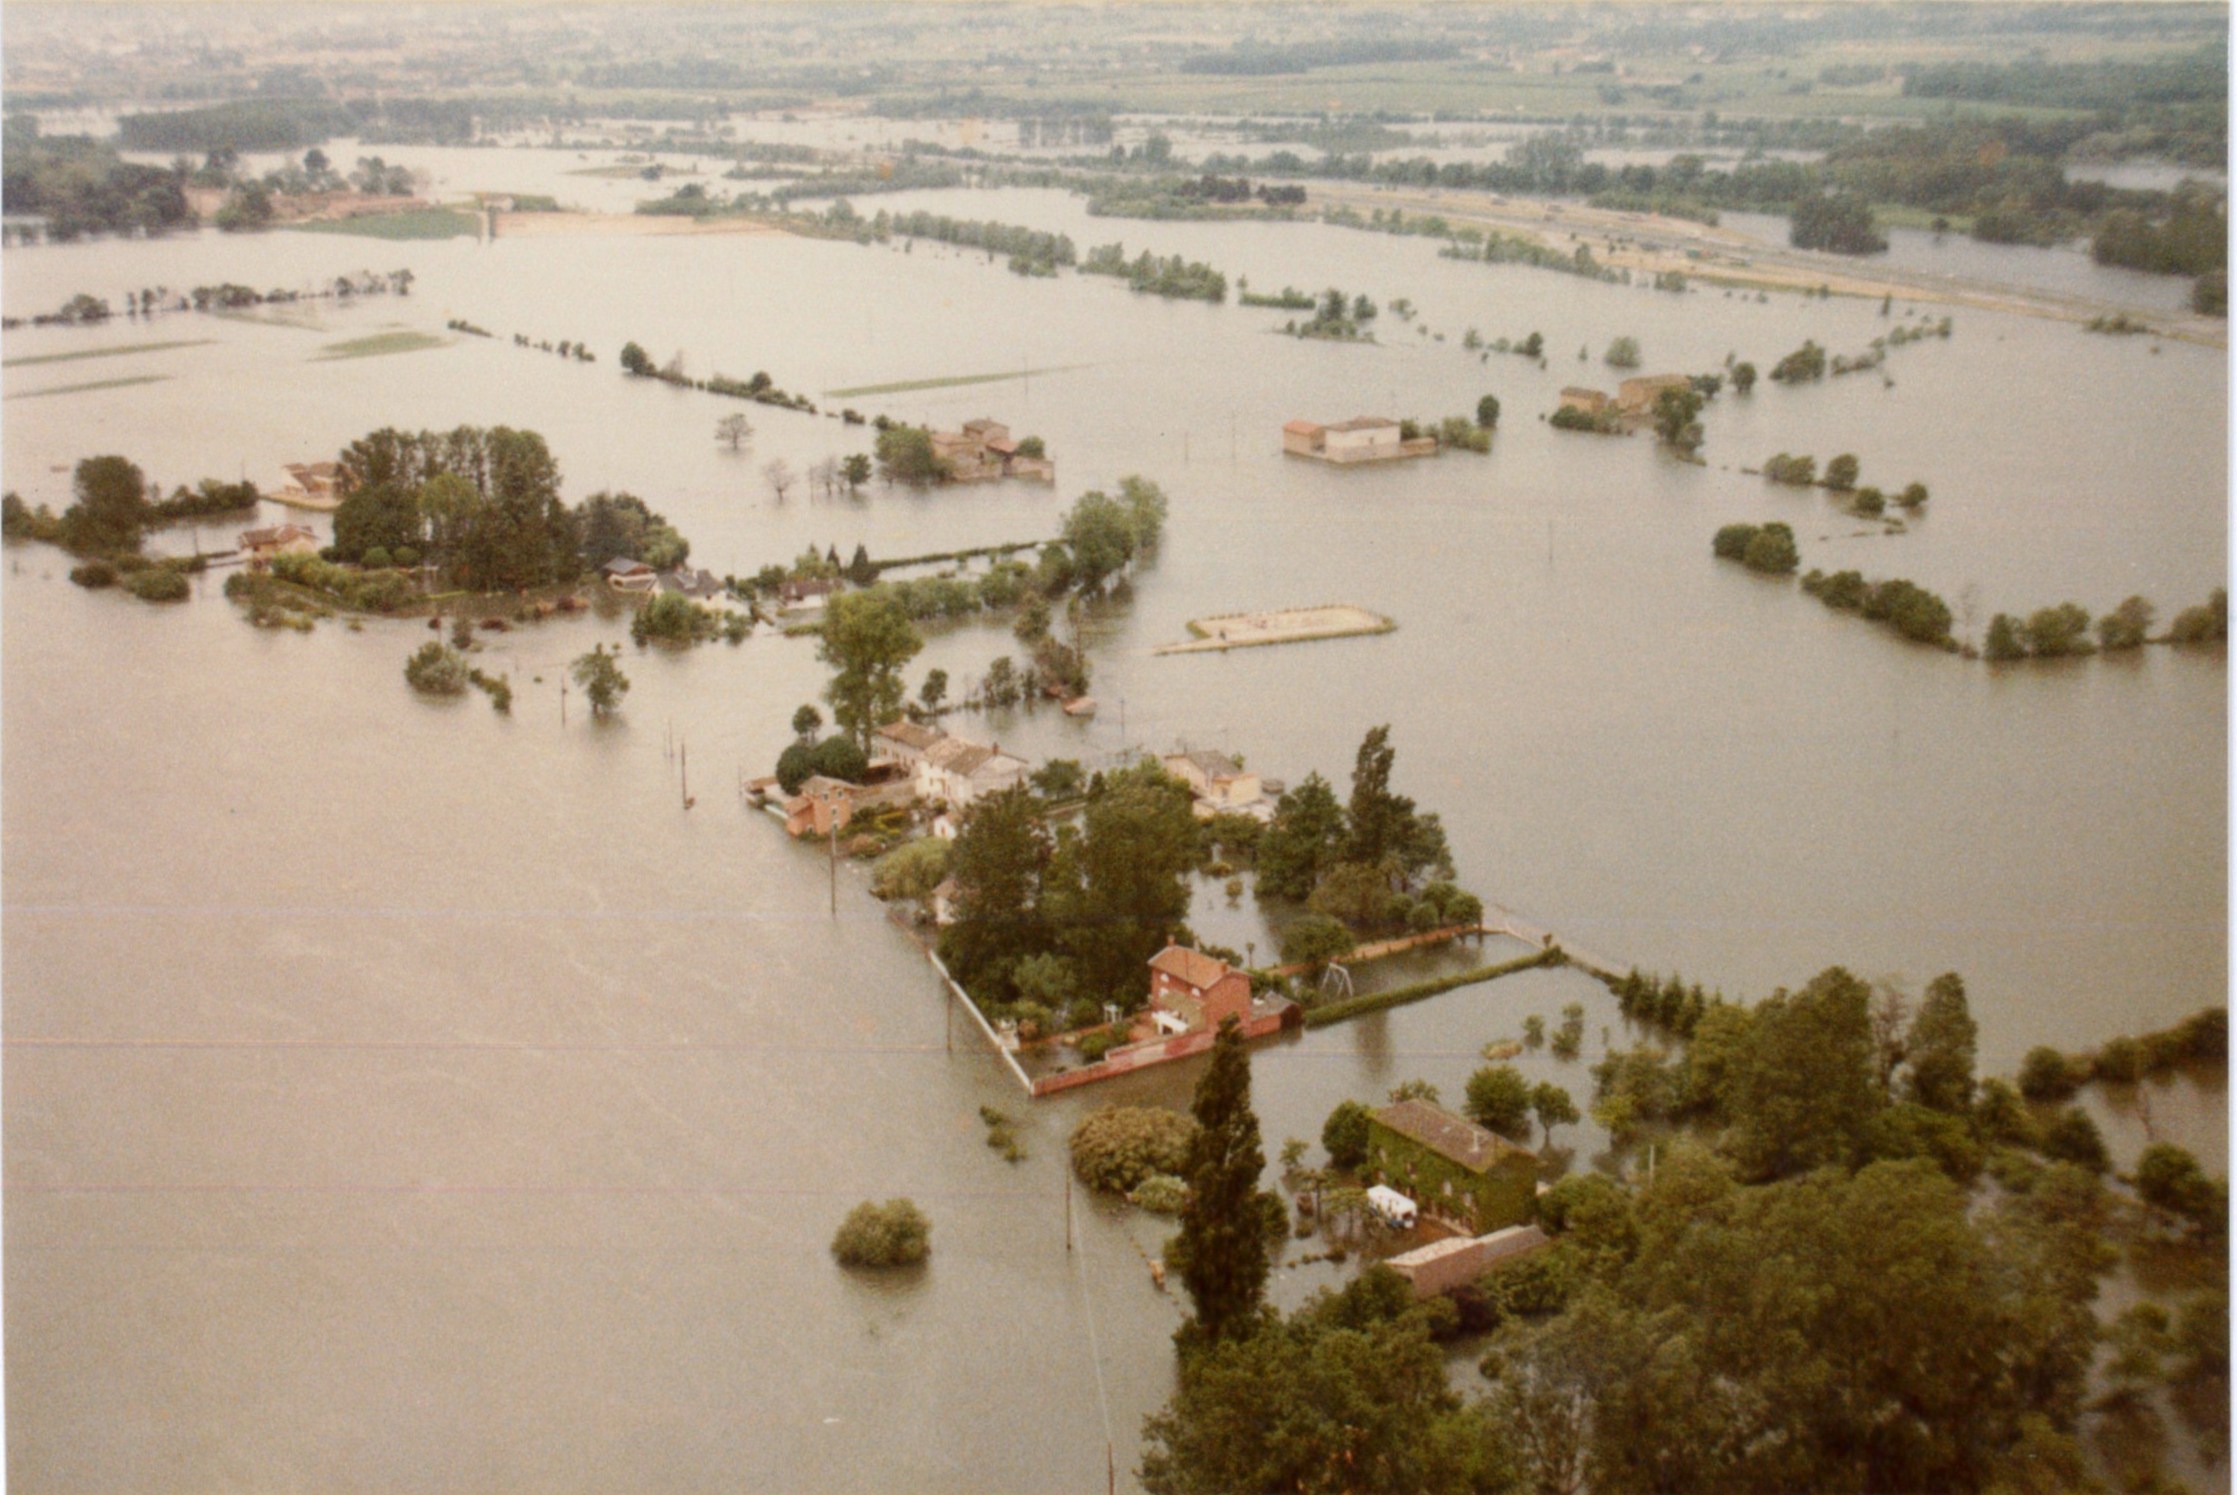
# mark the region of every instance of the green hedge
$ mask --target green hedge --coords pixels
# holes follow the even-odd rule
[[[1491,980],[1529,968],[1566,963],[1566,957],[1557,945],[1507,962],[1481,967],[1380,992],[1365,994],[1308,1009],[1305,1016],[1306,1027],[1317,1027],[1417,1001],[1465,986]]]

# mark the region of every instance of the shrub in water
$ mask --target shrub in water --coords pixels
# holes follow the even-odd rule
[[[1087,1116],[1076,1129],[1069,1144],[1075,1173],[1088,1187],[1126,1194],[1154,1174],[1180,1174],[1197,1124],[1190,1116],[1161,1108],[1107,1106]]]
[[[408,683],[416,690],[429,694],[454,695],[462,693],[468,685],[468,669],[463,658],[454,650],[436,640],[422,646],[407,662],[404,672]]]
[[[881,1205],[867,1201],[856,1206],[843,1221],[833,1241],[831,1251],[840,1264],[852,1267],[886,1267],[921,1263],[929,1253],[930,1222],[910,1199],[896,1198]]]

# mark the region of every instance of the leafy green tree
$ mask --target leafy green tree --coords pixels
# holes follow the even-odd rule
[[[2196,644],[2226,641],[2227,589],[2217,587],[2211,592],[2209,603],[2183,609],[2170,624],[2168,638],[2179,644]]]
[[[2113,610],[2099,619],[2096,626],[2100,647],[2108,652],[2138,648],[2146,642],[2155,617],[2155,609],[2145,598],[2131,595]]]
[[[1290,924],[1282,933],[1281,948],[1283,961],[1288,964],[1303,964],[1309,967],[1309,974],[1316,977],[1330,962],[1349,952],[1356,943],[1355,937],[1341,920],[1321,913],[1308,913]]]
[[[1429,1495],[1490,1495],[1515,1488],[1514,1473],[1499,1430],[1480,1403],[1466,1403],[1452,1391],[1431,1329],[1441,1321],[1433,1305],[1418,1305],[1394,1272],[1377,1268],[1335,1294],[1323,1292],[1288,1320],[1247,1338],[1225,1340],[1182,1358],[1179,1388],[1163,1410],[1146,1420],[1139,1478],[1152,1495],[1240,1495],[1244,1492],[1299,1492],[1303,1495],[1401,1491]]]
[[[333,514],[335,556],[345,561],[362,559],[369,551],[417,547],[425,541],[425,523],[415,491],[391,482],[349,490]]]
[[[1762,530],[1760,526],[1744,523],[1736,523],[1720,527],[1713,536],[1712,551],[1717,558],[1737,561],[1742,560],[1751,544]]]
[[[458,652],[436,640],[430,640],[412,655],[405,665],[404,674],[412,688],[423,693],[437,695],[459,695],[467,689],[468,671],[465,661]]]
[[[1104,775],[1101,792],[1091,791],[1083,817],[1078,859],[1079,883],[1055,916],[1064,948],[1079,965],[1089,995],[1122,1000],[1131,1008],[1144,999],[1147,961],[1163,947],[1188,914],[1190,896],[1187,875],[1195,863],[1196,825],[1188,789],[1152,762]]]
[[[1356,755],[1347,820],[1349,832],[1345,860],[1375,867],[1395,857],[1403,846],[1414,815],[1414,801],[1389,790],[1396,750],[1389,745],[1390,726],[1386,724],[1370,729]]]
[[[1106,578],[1121,571],[1132,557],[1133,527],[1126,510],[1116,501],[1099,491],[1083,494],[1066,514],[1061,537],[1070,551],[1080,587],[1089,594],[1099,590]]]
[[[794,714],[791,724],[794,734],[804,741],[810,741],[817,735],[823,723],[822,713],[813,704],[803,704]]]
[[[1923,506],[1929,499],[1929,490],[1925,484],[1915,481],[1905,486],[1895,497],[1894,502],[1907,510],[1914,510]]]
[[[1325,1120],[1321,1135],[1322,1144],[1332,1166],[1339,1169],[1356,1169],[1364,1163],[1368,1154],[1371,1111],[1356,1101],[1346,1100],[1338,1104]]]
[[[2135,1178],[2138,1195],[2150,1206],[2190,1222],[2206,1233],[2225,1233],[2227,1224],[2226,1184],[2209,1177],[2188,1150],[2169,1144],[2156,1142],[2146,1147],[2138,1160]]]
[[[1832,458],[1826,463],[1822,480],[1825,487],[1838,492],[1846,492],[1855,488],[1860,469],[1859,459],[1853,454],[1843,453]]]
[[[1611,342],[1604,355],[1604,361],[1613,368],[1624,369],[1638,368],[1641,362],[1641,351],[1637,339],[1629,336],[1619,336]]]
[[[1476,425],[1487,430],[1497,427],[1500,411],[1500,404],[1496,396],[1488,393],[1481,397],[1476,408]]]
[[[1070,1159],[1075,1173],[1090,1189],[1126,1194],[1154,1175],[1180,1175],[1187,1167],[1199,1125],[1192,1117],[1160,1107],[1107,1105],[1090,1113],[1076,1126],[1069,1143]]]
[[[844,458],[840,466],[840,474],[850,490],[857,490],[872,477],[872,462],[868,454],[854,453]]]
[[[1576,1124],[1582,1119],[1578,1108],[1568,1090],[1547,1080],[1533,1086],[1530,1093],[1531,1111],[1536,1116],[1543,1134],[1543,1140],[1550,1143],[1550,1135],[1554,1126]]]
[[[867,588],[877,581],[879,571],[867,553],[866,545],[859,543],[844,572],[848,581],[858,588]]]
[[[1029,781],[1034,791],[1045,799],[1055,801],[1070,799],[1082,794],[1088,782],[1080,761],[1070,759],[1051,759],[1046,761],[1030,775]]]
[[[1741,557],[1742,563],[1750,569],[1769,574],[1788,574],[1795,570],[1799,562],[1799,555],[1791,528],[1783,522],[1773,521],[1762,526],[1750,540]]]
[[[1249,1056],[1238,1027],[1230,1020],[1221,1024],[1208,1066],[1191,1105],[1197,1125],[1183,1174],[1189,1186],[1189,1201],[1182,1214],[1176,1252],[1182,1281],[1195,1307],[1194,1327],[1203,1344],[1248,1337],[1257,1326],[1270,1263],[1257,1186],[1264,1164],[1257,1120],[1251,1106]]]
[[[879,859],[872,871],[872,893],[885,900],[903,899],[926,903],[947,874],[951,843],[932,837],[925,837],[903,844]]]
[[[2001,662],[2024,659],[2028,652],[2022,625],[2019,620],[2007,614],[1997,612],[1992,619],[1987,632],[1983,651],[1988,660]]]
[[[952,475],[949,465],[934,452],[929,429],[896,423],[877,433],[874,444],[879,472],[889,481],[919,486],[947,481]]]
[[[609,716],[618,709],[621,698],[629,688],[629,681],[619,667],[615,657],[604,652],[603,645],[599,644],[588,654],[580,656],[572,663],[572,675],[578,686],[584,690],[595,717]]]
[[[2048,1046],[2035,1046],[2024,1056],[2018,1080],[2019,1091],[2027,1100],[2042,1103],[2064,1100],[2079,1088],[2084,1078],[2060,1051]]]
[[[1756,367],[1752,362],[1740,362],[1731,369],[1731,381],[1735,394],[1745,395],[1751,392],[1758,375]]]
[[[1857,256],[1886,250],[1887,239],[1877,231],[1869,200],[1852,192],[1817,193],[1796,200],[1790,211],[1790,243],[1796,248],[1817,249]]]
[[[1660,439],[1684,451],[1694,451],[1701,444],[1703,431],[1697,418],[1705,403],[1705,396],[1698,390],[1669,388],[1659,392],[1654,410],[1654,426]]]
[[[1830,967],[1796,992],[1779,991],[1755,1007],[1747,1037],[1728,1081],[1723,1108],[1733,1121],[1731,1149],[1747,1176],[1773,1179],[1829,1164],[1848,1164],[1859,1155],[1866,1123],[1884,1101],[1876,1086],[1869,987],[1842,967]]]
[[[2045,1155],[2083,1168],[2092,1173],[2102,1174],[2109,1168],[2109,1157],[2100,1132],[2093,1120],[2081,1108],[2069,1106],[2060,1111],[2043,1129],[2040,1146]]]
[[[946,698],[949,685],[949,676],[943,668],[929,671],[920,688],[919,702],[928,714],[937,714]]]
[[[1479,1069],[1468,1080],[1464,1108],[1469,1118],[1489,1130],[1514,1139],[1527,1139],[1532,1093],[1529,1084],[1513,1066],[1503,1064]]]
[[[2089,638],[2090,620],[2088,612],[2078,604],[2066,603],[2041,609],[2030,615],[2023,629],[2031,653],[2039,658],[2091,653],[2094,647]]]
[[[1300,902],[1310,896],[1324,872],[1342,857],[1347,836],[1345,811],[1328,784],[1316,771],[1278,798],[1274,814],[1259,845],[1257,886],[1260,894]]]
[[[924,644],[897,597],[883,588],[836,594],[827,603],[818,646],[818,659],[835,670],[824,696],[832,706],[835,724],[867,752],[875,727],[896,717],[906,696],[902,670]]]
[[[1962,978],[1947,972],[1929,984],[1903,1046],[1908,1067],[1906,1089],[1910,1100],[1931,1109],[1955,1115],[1969,1114],[1972,1105],[1977,1028],[1970,1015]]]
[[[1390,887],[1390,876],[1384,866],[1345,860],[1328,869],[1314,889],[1307,906],[1316,914],[1333,919],[1360,930],[1374,930],[1403,924],[1409,911],[1408,900]]]
[[[1040,904],[1042,876],[1052,850],[1032,796],[1021,787],[981,799],[966,813],[950,853],[950,873],[957,885],[953,921],[941,934],[939,952],[959,982],[983,1004],[1010,1000],[1015,966],[1022,959],[1050,948],[1050,932]]]
[[[73,502],[61,517],[61,540],[67,548],[80,554],[102,554],[139,551],[142,529],[153,518],[144,475],[137,466],[121,456],[111,455],[81,459],[73,473]]]
[[[641,377],[649,377],[655,373],[655,366],[644,348],[633,340],[624,344],[619,360],[625,374]]]

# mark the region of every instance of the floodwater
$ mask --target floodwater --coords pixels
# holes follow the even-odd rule
[[[3,306],[12,316],[154,283],[312,284],[360,268],[416,270],[416,294],[287,319],[191,317],[8,334],[9,359],[189,337],[207,345],[8,369],[0,478],[59,508],[77,458],[119,450],[166,484],[325,456],[372,427],[510,423],[546,434],[573,496],[627,486],[674,519],[718,575],[830,545],[886,557],[1048,535],[1073,495],[1140,471],[1172,495],[1167,542],[1128,603],[1083,620],[1102,711],[1086,723],[1046,710],[952,723],[1035,758],[1219,745],[1275,777],[1344,776],[1366,728],[1392,722],[1400,789],[1443,814],[1463,883],[1595,950],[1752,997],[1836,963],[1910,985],[1962,971],[1994,1073],[2040,1041],[2071,1048],[2164,1025],[2226,993],[2226,666],[2217,652],[1998,669],[1919,649],[1709,557],[1719,524],[1786,518],[1810,565],[1910,576],[1986,618],[2072,598],[2098,611],[2141,591],[2169,614],[2225,580],[2227,376],[2221,352],[1960,309],[1954,338],[1897,349],[1879,374],[1716,401],[1702,467],[1541,423],[1565,383],[1614,384],[1599,350],[1635,335],[1651,371],[1773,360],[1806,337],[1852,352],[1886,329],[1875,304],[1668,294],[1436,258],[1433,244],[1314,225],[1097,222],[1061,193],[931,194],[895,201],[1209,259],[1235,277],[1413,300],[1428,334],[1385,312],[1374,347],[1284,340],[1281,313],[1158,301],[1094,279],[1023,280],[971,253],[748,236],[408,243],[289,233],[9,250]],[[1106,1100],[1186,1101],[1189,1066],[1029,1106],[943,1003],[934,976],[845,868],[793,846],[734,789],[770,764],[825,675],[804,639],[624,653],[633,687],[618,721],[594,726],[557,689],[565,661],[626,628],[590,615],[495,637],[483,665],[511,671],[514,712],[413,698],[399,676],[422,624],[258,633],[205,580],[183,608],[74,588],[58,551],[6,551],[0,848],[5,858],[8,1473],[30,1490],[256,1487],[1051,1490],[1127,1478],[1142,1416],[1169,1395],[1176,1305],[1146,1280],[1164,1225],[1075,1198],[1068,1254],[1062,1139]],[[1533,972],[1262,1048],[1254,1083],[1269,1155],[1337,1103],[1425,1077],[1455,1098],[1485,1043],[1581,1003],[1585,1060],[1522,1062],[1588,1098],[1587,1064],[1627,1037],[1604,990],[1577,972]],[[947,425],[985,413],[1047,439],[1060,484],[776,499],[761,469],[868,449],[863,428],[759,406],[746,452],[713,440],[722,399],[621,379],[614,354],[629,338],[700,373],[769,374],[824,403]],[[1284,419],[1468,412],[1488,390],[1505,408],[1494,452],[1339,472],[1279,456]],[[1390,613],[1394,634],[1211,656],[1152,657],[1195,616],[1327,600]],[[1825,502],[1741,474],[1776,450],[1861,456],[1865,481],[1935,494],[1906,535],[1862,537]],[[854,1201],[909,1194],[935,1222],[930,1266],[889,1280],[840,1273],[825,1247]],[[2186,1079],[2100,1105],[2121,1158],[2155,1129],[2223,1166],[2224,1094]],[[499,335],[391,357],[319,360],[333,342],[462,316]],[[939,628],[915,666],[967,679],[1016,645],[999,625]],[[1255,911],[1205,885],[1196,919],[1209,938],[1250,940]],[[981,1104],[1019,1114],[1031,1159],[1011,1167],[982,1145]],[[1548,338],[1549,366],[1461,350],[1468,329]],[[495,190],[535,190],[533,152],[454,164]],[[826,399],[846,386],[1030,370],[1004,383]],[[513,332],[590,343],[594,366],[511,346]],[[1553,1140],[1581,1168],[1606,1145],[1589,1123]],[[1277,1274],[1283,1303],[1335,1277],[1319,1266]],[[161,381],[21,399],[67,385],[142,375]]]

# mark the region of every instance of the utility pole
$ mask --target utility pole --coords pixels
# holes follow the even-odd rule
[[[836,859],[838,828],[835,811],[830,811],[827,804],[827,813],[831,814],[832,824],[828,840],[829,854],[829,876],[830,912],[832,917],[836,918]]]
[[[560,696],[562,721],[563,729],[567,724],[567,683],[564,674],[562,674]]]
[[[680,776],[683,808],[687,810],[691,808],[693,802],[688,791],[688,743],[679,743]]]
[[[1067,1166],[1064,1170],[1065,1184],[1065,1211],[1066,1245],[1067,1252],[1071,1253],[1074,1249],[1073,1232],[1071,1172]]]

